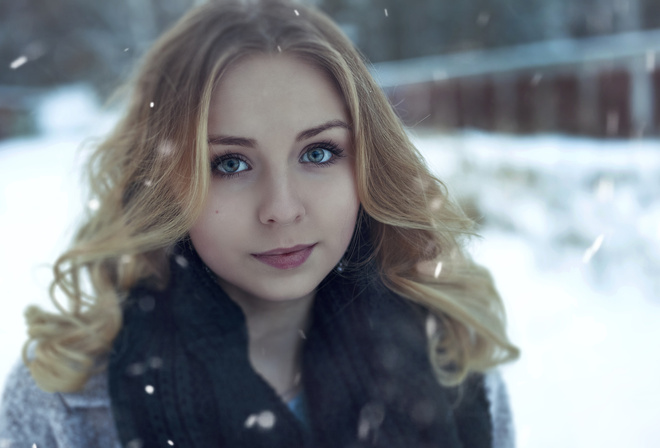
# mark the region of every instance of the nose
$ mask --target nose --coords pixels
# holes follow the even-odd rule
[[[291,174],[287,175],[280,173],[280,175],[267,179],[262,185],[262,199],[258,211],[260,223],[269,224],[289,225],[301,221],[306,212],[302,199],[302,192]]]

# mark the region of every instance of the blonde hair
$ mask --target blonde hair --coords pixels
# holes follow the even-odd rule
[[[88,172],[92,195],[99,205],[86,219],[75,236],[72,247],[56,260],[50,294],[60,313],[54,314],[32,306],[25,311],[30,334],[23,355],[37,383],[46,391],[78,391],[94,371],[104,368],[101,361],[121,327],[121,301],[138,281],[164,289],[168,279],[167,257],[172,246],[185,236],[199,214],[209,185],[207,119],[211,93],[226,68],[249,53],[285,53],[295,55],[327,71],[342,93],[352,119],[358,191],[379,272],[386,286],[400,295],[427,308],[439,322],[440,331],[430,333],[430,356],[442,384],[459,384],[471,371],[483,371],[518,356],[518,350],[507,340],[503,306],[487,272],[470,261],[462,249],[461,238],[471,233],[471,222],[448,198],[445,186],[430,173],[378,85],[374,81],[357,50],[330,19],[314,9],[285,1],[212,2],[192,10],[156,42],[145,58],[132,86],[132,96],[124,117],[91,157]],[[38,343],[30,360],[26,355],[30,342]],[[68,306],[58,303],[57,293],[64,293]],[[442,274],[431,268],[442,262]]]

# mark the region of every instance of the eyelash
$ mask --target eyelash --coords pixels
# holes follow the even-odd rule
[[[341,158],[345,157],[343,149],[338,146],[337,144],[330,140],[322,140],[324,141],[317,142],[307,146],[302,152],[301,157],[306,154],[315,149],[321,149],[329,151],[333,156],[328,161],[324,162],[307,162],[319,167],[325,167],[335,163]]]
[[[240,176],[243,171],[236,172],[232,173],[226,173],[221,171],[217,168],[220,164],[226,160],[236,159],[241,161],[249,166],[249,164],[245,157],[240,154],[234,153],[225,153],[227,154],[217,155],[212,158],[210,164],[212,175],[217,176],[224,178],[231,178]]]
[[[328,160],[324,162],[304,162],[320,167],[326,167],[338,161],[338,159],[345,157],[343,149],[331,140],[324,140],[322,141],[313,143],[304,148],[299,159],[300,159],[306,154],[313,150],[318,149],[326,150],[332,153],[332,157]],[[244,172],[250,169],[232,173],[226,173],[217,169],[218,165],[227,160],[235,159],[241,161],[249,166],[248,160],[243,155],[236,153],[227,153],[212,157],[210,164],[213,175],[228,179],[240,176]]]

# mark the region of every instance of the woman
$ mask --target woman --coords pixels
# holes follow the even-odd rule
[[[508,409],[493,368],[519,354],[505,334],[502,304],[487,273],[472,263],[462,250],[461,239],[470,232],[470,221],[448,199],[443,185],[429,173],[387,101],[349,41],[329,19],[314,9],[279,0],[258,2],[213,2],[191,11],[153,46],[136,77],[131,102],[123,119],[94,155],[89,168],[92,193],[101,206],[84,221],[71,248],[57,260],[51,294],[63,293],[69,303],[55,315],[32,307],[26,311],[30,336],[21,365],[10,376],[3,404],[0,437],[18,446],[35,442],[37,446],[422,447],[497,447],[512,444]]]

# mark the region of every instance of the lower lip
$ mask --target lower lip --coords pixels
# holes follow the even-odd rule
[[[274,255],[252,255],[258,260],[270,266],[277,268],[277,269],[288,270],[296,268],[302,265],[308,258],[311,254],[315,246],[315,244],[304,249],[290,253]]]

